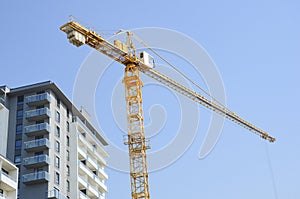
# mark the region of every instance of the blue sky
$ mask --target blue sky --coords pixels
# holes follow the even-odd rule
[[[209,121],[210,113],[200,107],[201,119],[197,136],[189,149],[178,161],[163,169],[149,174],[151,198],[203,198],[212,199],[221,198],[274,198],[291,199],[300,198],[300,158],[299,149],[300,143],[299,110],[300,38],[300,23],[299,2],[290,0],[286,1],[269,0],[261,1],[239,1],[231,0],[222,2],[216,1],[104,1],[65,2],[57,1],[29,1],[1,1],[0,6],[1,37],[0,57],[1,85],[5,84],[11,87],[15,87],[46,80],[53,80],[71,99],[73,86],[80,66],[92,50],[86,46],[78,49],[70,45],[59,28],[72,15],[100,30],[108,30],[130,29],[146,27],[159,27],[171,29],[184,33],[202,45],[217,65],[225,86],[228,107],[269,132],[278,139],[275,144],[268,144],[240,127],[230,122],[226,122],[220,139],[213,151],[206,159],[198,160],[198,153]],[[129,174],[107,169],[110,178],[107,183],[109,187],[108,199],[130,198]],[[168,97],[172,98],[172,94],[166,94],[167,99],[155,98],[155,89],[145,88],[144,99],[146,114],[151,104],[160,103],[175,114],[179,111],[175,104],[168,107]],[[164,137],[163,132],[171,131],[173,117],[169,117],[164,130],[160,135],[163,141],[158,136],[152,139],[154,147],[161,147],[169,137]],[[123,69],[115,67],[110,75],[118,79],[122,78]],[[105,132],[109,139],[122,141],[120,134],[113,135]],[[112,120],[105,128],[112,129],[112,133],[119,130]],[[99,86],[97,94],[105,93],[109,87]],[[99,105],[96,109],[101,112],[103,107]],[[146,122],[150,118],[145,114]]]

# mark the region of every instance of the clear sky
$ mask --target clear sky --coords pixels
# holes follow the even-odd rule
[[[228,107],[269,132],[278,139],[276,143],[269,144],[242,128],[227,121],[224,126],[221,137],[213,151],[204,159],[198,159],[199,149],[204,139],[210,116],[210,112],[200,107],[201,115],[197,134],[191,146],[182,157],[166,168],[150,173],[149,177],[151,198],[198,198],[215,199],[219,198],[234,199],[266,198],[271,199],[293,199],[300,198],[300,142],[299,107],[300,41],[300,3],[295,0],[280,1],[276,0],[228,1],[132,1],[64,1],[1,1],[0,6],[1,41],[0,52],[0,83],[13,87],[52,79],[71,99],[74,82],[80,66],[92,50],[86,46],[79,49],[69,44],[64,34],[58,28],[68,20],[68,16],[72,15],[100,30],[108,30],[131,29],[147,27],[158,27],[171,29],[184,33],[202,45],[214,61],[224,82]],[[144,88],[145,117],[147,125],[149,121],[148,109],[154,104],[160,104],[165,107],[168,117],[165,125],[159,135],[152,138],[153,147],[152,151],[156,151],[163,147],[174,134],[163,136],[166,132],[174,130],[173,120],[179,119],[171,115],[180,112],[175,103],[167,104],[175,98],[167,91],[162,100],[155,91],[163,88]],[[109,188],[108,199],[130,198],[129,174],[107,168],[110,179],[106,182]],[[117,126],[113,123],[111,112],[107,109],[107,124],[103,128],[108,140],[115,140],[121,148],[122,137]],[[110,71],[109,77],[118,80],[122,77],[123,69],[114,64],[115,68]],[[111,85],[102,82],[97,91],[97,97],[108,91]],[[97,111],[101,112],[110,105],[96,105]],[[182,70],[185,74],[191,72]],[[199,79],[199,85],[204,82]]]

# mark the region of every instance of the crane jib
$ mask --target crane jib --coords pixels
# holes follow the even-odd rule
[[[65,32],[68,36],[76,36],[79,38],[71,38],[70,42],[77,46],[79,46],[84,43],[89,46],[104,54],[114,60],[126,66],[128,63],[132,63],[136,64],[141,72],[154,79],[160,82],[166,86],[193,100],[194,101],[213,111],[238,124],[243,127],[258,135],[262,138],[271,141],[269,142],[274,142],[275,138],[271,137],[269,134],[257,127],[243,119],[223,106],[221,106],[214,102],[207,99],[203,96],[190,89],[189,89],[165,75],[160,73],[152,68],[146,65],[135,57],[126,53],[126,52],[120,49],[113,44],[103,38],[97,33],[86,28],[75,21],[71,21],[63,25],[60,29]],[[84,35],[84,39],[78,40],[80,38],[80,34]],[[77,31],[79,34],[71,34],[72,31]]]
[[[177,82],[169,77],[165,75],[160,73],[152,68],[149,67],[142,64],[141,64],[140,68],[139,66],[141,72],[142,72],[148,76],[160,82],[166,86],[189,98],[194,101],[215,112],[221,115],[235,123],[236,123],[245,128],[258,135],[262,138],[267,140],[271,142],[275,142],[275,138],[272,137],[267,133],[259,128],[248,122],[226,108],[215,103],[207,99],[203,96]]]

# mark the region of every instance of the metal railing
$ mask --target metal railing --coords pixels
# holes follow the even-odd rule
[[[25,113],[25,117],[28,118],[42,115],[46,115],[45,114],[49,116],[50,118],[50,112],[49,108],[40,108],[42,109],[38,109],[27,111]]]
[[[30,103],[39,101],[46,100],[50,102],[51,98],[49,93],[41,93],[43,94],[39,94],[25,97],[25,103]]]
[[[42,123],[40,124],[36,124],[24,127],[24,131],[25,133],[29,133],[37,131],[46,130],[50,132],[50,125],[47,123]]]
[[[35,140],[24,142],[25,148],[25,149],[32,148],[36,147],[45,146],[49,147],[50,146],[50,142],[47,138],[43,138],[41,139]]]
[[[49,164],[50,160],[48,155],[42,154],[44,155],[39,155],[27,158],[26,158],[23,160],[24,164],[25,165],[29,165],[38,163],[43,162],[45,162]]]
[[[46,198],[50,198],[61,199],[66,199],[68,198],[57,190],[55,189],[53,190],[52,190],[48,192],[47,193],[47,194]]]
[[[27,183],[26,182],[34,181],[42,179],[44,179],[48,181],[49,181],[49,173],[45,171],[39,171],[41,172],[32,173],[23,175],[23,182]]]
[[[16,182],[16,179],[11,176],[8,174],[2,171],[1,170],[1,174],[5,176],[11,180],[15,182]]]

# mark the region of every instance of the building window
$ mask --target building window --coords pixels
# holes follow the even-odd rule
[[[70,114],[69,109],[67,109],[67,118],[69,118]]]
[[[16,125],[23,124],[23,118],[18,118],[20,119],[16,119]]]
[[[60,152],[60,144],[57,140],[55,143],[55,150],[58,152]]]
[[[57,102],[56,100],[57,104],[56,102],[58,108],[60,108],[60,103],[61,105],[60,99],[57,98]]]
[[[34,155],[37,156],[43,155],[43,151],[38,151],[40,152],[35,152]]]
[[[35,136],[35,140],[36,140],[44,138],[44,136],[42,135],[37,135],[39,136]]]
[[[67,191],[70,192],[70,183],[67,179]]]
[[[23,105],[24,101],[24,96],[18,96],[17,101],[18,106],[19,105]]]
[[[66,123],[66,129],[69,133],[70,129],[70,125],[68,121]]]
[[[70,146],[70,140],[69,136],[66,136],[66,140],[68,140],[66,142],[67,146]]]
[[[69,150],[65,151],[67,152],[67,161],[71,160],[70,159],[70,155]]]
[[[60,137],[60,127],[56,126],[55,136],[56,135],[58,137]]]
[[[55,118],[57,122],[60,122],[60,114],[57,110]]]
[[[55,183],[58,184],[59,184],[60,180],[60,176],[58,172],[55,172]]]
[[[70,176],[70,168],[67,164],[66,168],[68,168],[66,170],[67,176]]]
[[[22,110],[17,110],[17,118],[19,119],[23,117],[23,110],[21,109]]]
[[[16,124],[16,134],[22,134],[23,125],[22,124],[18,124],[17,126]]]
[[[14,163],[16,164],[20,164],[21,162],[21,155],[16,155],[14,158]]]
[[[15,150],[21,150],[22,144],[22,140],[16,140],[15,143]]]
[[[60,166],[60,158],[56,156],[55,157],[55,164],[56,168],[59,168]]]

